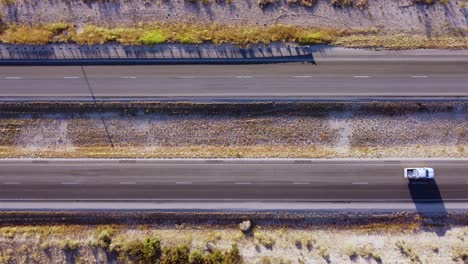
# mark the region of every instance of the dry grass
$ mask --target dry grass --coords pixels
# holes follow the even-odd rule
[[[323,44],[330,44],[349,47],[379,47],[391,49],[432,48],[444,48],[459,49],[468,48],[468,37],[443,36],[430,38],[425,36],[399,35],[379,35],[376,28],[348,30],[338,30],[331,28],[313,28],[276,24],[264,27],[198,23],[171,23],[155,23],[126,28],[108,28],[89,25],[77,33],[75,28],[64,23],[56,23],[32,27],[11,25],[0,35],[0,41],[5,43],[22,44],[44,44],[56,42],[74,42],[79,44],[90,45],[109,43],[120,43],[126,45],[152,45],[164,43],[176,43],[191,44],[210,43],[221,44],[226,43],[242,45],[261,43],[284,42],[296,42],[304,45]],[[336,0],[335,5],[342,6],[353,5],[363,8],[368,4],[365,0],[359,0],[355,2]],[[289,4],[314,5],[314,0],[290,0]],[[259,4],[265,6],[274,2],[262,0]]]
[[[409,259],[411,263],[422,263],[419,255],[412,245],[410,245],[404,241],[400,240],[401,241],[397,241],[395,245],[397,247],[401,254]]]
[[[307,28],[278,24],[265,27],[224,25],[220,24],[180,23],[156,23],[127,28],[117,28],[113,29],[89,25],[79,32],[74,28],[62,23],[32,27],[11,25],[0,36],[0,40],[5,43],[26,44],[43,44],[55,42],[73,42],[86,45],[92,45],[117,42],[126,45],[151,45],[165,43],[198,44],[208,42],[218,44],[227,43],[243,45],[258,43],[285,42],[300,42],[304,44],[315,44],[330,43],[335,34],[343,33],[330,29],[323,29]]]
[[[347,248],[346,251],[349,257],[352,261],[356,261],[358,257],[364,258],[364,259],[368,260],[372,259],[378,263],[382,263],[382,258],[380,253],[373,247],[368,245],[362,246],[356,246],[352,245]]]
[[[335,45],[347,47],[366,48],[373,48],[377,47],[389,49],[410,49],[427,48],[425,49],[434,48],[457,49],[468,49],[468,37],[443,36],[437,37],[416,36],[400,34],[391,36],[383,35],[354,35],[338,37],[333,43]]]

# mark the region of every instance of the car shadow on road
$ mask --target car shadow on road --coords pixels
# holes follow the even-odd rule
[[[410,180],[408,183],[408,187],[412,200],[416,207],[417,212],[422,219],[422,230],[433,231],[439,236],[444,236],[449,228],[447,221],[448,217],[448,213],[446,208],[437,183],[434,179],[427,179],[423,180]]]

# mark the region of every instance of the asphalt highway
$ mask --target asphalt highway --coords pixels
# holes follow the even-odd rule
[[[93,200],[100,201],[117,200],[124,201],[141,200],[164,201],[268,201],[272,202],[315,201],[375,201],[380,202],[411,201],[415,202],[430,201],[468,201],[468,160],[232,160],[38,160],[0,160],[0,201],[25,200],[67,200],[80,201]],[[430,166],[436,170],[436,181],[423,181],[409,182],[403,176],[403,167]]]
[[[189,98],[244,98],[293,97],[304,98],[327,97],[373,97],[378,96],[423,97],[427,96],[450,97],[468,97],[468,60],[462,60],[437,58],[436,60],[318,60],[316,65],[308,64],[238,65],[173,65],[137,66],[77,66],[0,67],[0,100],[69,99],[91,100],[93,99],[124,98],[128,99],[145,97],[164,98],[184,97]]]

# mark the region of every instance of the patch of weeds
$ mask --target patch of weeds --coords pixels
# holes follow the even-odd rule
[[[80,246],[80,244],[78,241],[72,240],[61,240],[59,244],[60,249],[64,251],[66,253],[72,253],[78,250]]]
[[[243,259],[238,248],[237,244],[233,244],[230,250],[226,253],[224,263],[229,264],[241,264],[243,263]]]
[[[364,246],[356,247],[352,246],[346,249],[347,254],[351,260],[355,261],[358,257],[361,257],[367,260],[372,259],[373,259],[378,263],[382,263],[382,259],[381,254],[376,251],[376,249],[371,246]]]
[[[123,243],[120,254],[125,254],[132,259],[134,259],[139,262],[146,263],[155,263],[160,258],[161,254],[161,248],[159,239],[155,237],[146,237],[143,241],[139,240],[133,240]]]
[[[189,263],[192,264],[203,264],[204,262],[202,253],[198,251],[191,251],[189,257]]]
[[[207,238],[207,242],[216,242],[221,240],[222,238],[222,233],[219,231],[212,231],[208,233]]]
[[[160,261],[161,264],[185,263],[189,263],[189,247],[185,244],[184,244],[177,247],[165,248],[162,251],[162,257]]]
[[[323,31],[318,31],[310,33],[305,34],[301,39],[300,37],[299,43],[304,45],[325,44],[332,43],[335,39],[335,34],[331,31],[321,30]]]
[[[157,29],[152,29],[154,30],[150,30],[143,33],[139,38],[140,43],[146,45],[152,45],[159,44],[163,43],[167,41],[167,36],[162,31]]]
[[[2,236],[9,239],[15,238],[14,237],[17,231],[17,228],[15,227],[3,227],[5,228],[1,228],[1,236]]]
[[[5,6],[11,6],[15,4],[16,2],[16,0],[0,0],[1,4]]]
[[[336,7],[346,7],[354,5],[352,4],[354,3],[350,0],[331,0],[331,4]]]
[[[257,0],[257,4],[262,8],[265,8],[270,5],[276,4],[278,0]]]
[[[468,247],[461,245],[455,245],[453,249],[452,258],[455,261],[463,261],[464,263],[468,263]]]
[[[103,249],[104,249],[108,250],[112,242],[112,237],[113,233],[112,230],[104,229],[99,234],[97,238],[97,246]]]
[[[69,28],[69,25],[67,23],[58,22],[58,23],[45,24],[44,28],[52,32],[52,34],[57,34],[61,33]]]
[[[44,242],[40,245],[40,249],[46,252],[48,252],[51,248],[51,244],[48,242]]]
[[[116,40],[116,35],[112,34],[111,30],[105,28],[99,27],[92,25],[87,25],[81,33],[73,37],[73,41],[74,41],[79,44],[90,45],[105,44],[103,43],[111,42]]]
[[[0,41],[5,43],[18,44],[30,44],[41,45],[46,44],[51,42],[54,35],[52,31],[42,27],[36,27],[18,26],[14,25],[7,28],[0,37]]]
[[[330,258],[330,254],[328,249],[321,245],[317,247],[317,251],[319,255],[320,256],[328,263],[332,262],[331,261]]]
[[[400,241],[402,240],[398,241],[397,241],[395,245],[399,249],[400,253],[409,259],[411,263],[422,263],[416,251],[411,247],[404,242],[406,241]]]
[[[275,240],[271,237],[262,232],[257,232],[259,231],[255,232],[254,233],[254,237],[258,243],[268,249],[272,249],[275,243]]]

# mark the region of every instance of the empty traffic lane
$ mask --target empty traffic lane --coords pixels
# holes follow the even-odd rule
[[[319,61],[317,65],[303,64],[253,65],[192,65],[126,66],[44,67],[0,67],[0,97],[7,99],[11,97],[22,99],[52,99],[61,97],[76,98],[92,100],[93,96],[99,99],[105,99],[111,97],[169,97],[173,96],[184,97],[258,97],[278,96],[285,97],[353,96],[468,96],[468,60],[429,61],[423,60],[408,61],[388,60],[356,60],[352,61]]]
[[[355,160],[320,161],[308,160],[162,160],[40,160],[1,160],[0,165],[0,199],[5,200],[26,199],[123,200],[202,200],[217,201],[228,200],[251,201],[361,201],[419,201],[440,200],[449,201],[468,200],[468,160],[413,160],[409,161]],[[403,177],[403,167],[430,166],[436,169],[436,182],[419,181],[409,184]]]

